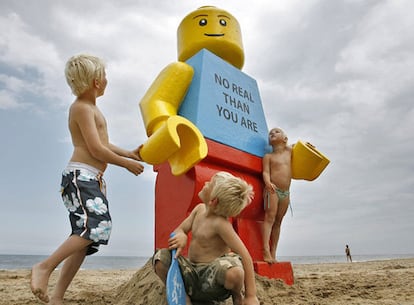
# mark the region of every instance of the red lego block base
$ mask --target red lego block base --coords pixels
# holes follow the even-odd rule
[[[279,262],[271,264],[263,261],[254,261],[254,269],[257,274],[270,278],[279,279],[283,280],[287,285],[293,285],[294,281],[294,278],[292,266],[290,262]]]

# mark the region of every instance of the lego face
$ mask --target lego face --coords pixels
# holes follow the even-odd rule
[[[178,54],[178,60],[185,61],[194,55],[199,51],[204,48],[236,67],[242,69],[244,62],[244,54],[239,23],[229,12],[211,6],[202,7],[189,14],[183,19],[178,28],[177,34]]]

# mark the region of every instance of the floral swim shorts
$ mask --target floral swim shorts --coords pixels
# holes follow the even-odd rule
[[[193,263],[187,258],[183,256],[178,256],[178,261],[182,275],[187,295],[189,296],[193,304],[200,302],[208,302],[208,304],[219,304],[231,295],[230,291],[224,288],[225,276],[227,270],[233,267],[242,267],[241,259],[240,256],[234,253],[229,253],[215,259],[209,263]],[[167,268],[171,263],[171,252],[167,249],[160,249],[155,252],[152,260],[153,264],[158,260],[164,264]]]
[[[61,190],[63,202],[69,213],[69,217],[72,229],[71,235],[77,235],[92,242],[87,251],[87,256],[97,252],[100,244],[106,245],[109,239],[112,227],[111,218],[108,207],[108,202],[105,193],[105,184],[101,173],[95,168],[85,164],[74,162],[70,162],[62,174]]]

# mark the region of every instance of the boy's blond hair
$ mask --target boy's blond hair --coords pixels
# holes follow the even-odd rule
[[[273,128],[269,131],[268,135],[270,135],[273,130],[277,130],[281,132],[281,134],[285,137],[285,141],[287,144],[288,138],[288,137],[284,130],[278,127],[274,128]],[[270,145],[270,137],[268,140],[268,141]]]
[[[104,77],[105,67],[104,61],[97,57],[90,55],[84,54],[80,54],[71,57],[67,62],[65,68],[65,74],[66,80],[71,89],[73,94],[78,97],[79,96],[92,86],[94,80],[96,79],[100,80]]]
[[[227,172],[219,172],[214,175],[214,184],[210,196],[210,198],[219,200],[214,210],[214,213],[220,216],[228,217],[232,217],[236,216],[250,203],[254,196],[253,187],[245,181],[240,178],[234,176]]]

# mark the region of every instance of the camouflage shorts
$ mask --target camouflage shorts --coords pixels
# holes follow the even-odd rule
[[[186,292],[192,301],[198,302],[215,301],[222,301],[226,299],[230,296],[230,291],[224,288],[225,275],[227,270],[233,267],[242,267],[240,255],[230,253],[222,256],[209,263],[193,263],[185,257],[179,256],[178,260],[186,289]],[[156,251],[153,257],[153,265],[156,261],[160,261],[167,267],[169,267],[171,263],[171,252],[167,249],[161,249]]]

